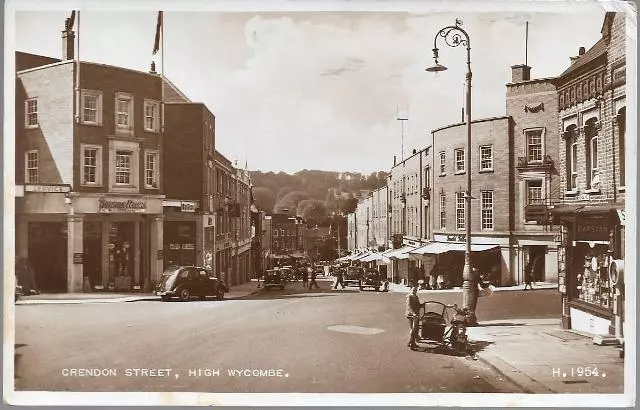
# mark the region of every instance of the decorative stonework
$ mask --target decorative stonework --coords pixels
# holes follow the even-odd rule
[[[533,106],[526,105],[524,106],[524,110],[525,112],[536,113],[542,111],[544,111],[544,103],[542,102],[537,105]]]

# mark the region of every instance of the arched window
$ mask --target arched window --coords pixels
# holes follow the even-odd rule
[[[599,183],[598,162],[598,138],[596,125],[597,119],[595,118],[591,118],[586,121],[584,127],[585,131],[586,179],[586,185],[587,189],[592,189],[597,188],[597,184]]]
[[[577,161],[578,157],[577,152],[577,144],[575,140],[577,126],[571,124],[565,131],[566,156],[567,190],[569,191],[577,189]]]

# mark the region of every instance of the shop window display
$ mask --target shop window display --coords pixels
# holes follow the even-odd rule
[[[577,275],[575,299],[604,308],[610,309],[612,305],[613,289],[609,281],[608,270],[609,250],[608,245],[596,245],[592,247],[585,243],[581,243],[576,247],[578,264],[575,265],[580,267]]]

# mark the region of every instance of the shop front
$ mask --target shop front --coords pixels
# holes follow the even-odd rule
[[[557,209],[554,213],[555,222],[562,224],[559,238],[559,289],[563,296],[563,327],[577,330],[600,336],[614,335],[619,338],[623,336],[624,300],[624,287],[621,272],[624,266],[624,211],[611,205],[598,207],[565,207]]]
[[[83,194],[70,192],[69,188],[51,185],[26,186],[16,202],[16,255],[27,258],[31,264],[36,278],[36,286],[43,292],[88,292],[94,290],[117,290],[122,291],[137,290],[156,281],[161,273],[162,247],[162,201],[158,196],[95,194]]]
[[[183,265],[202,266],[213,272],[215,264],[214,251],[215,228],[214,224],[215,216],[201,213],[199,201],[175,200],[163,200],[164,217],[164,268],[173,265]]]

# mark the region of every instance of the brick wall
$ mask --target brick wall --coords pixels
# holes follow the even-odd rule
[[[484,120],[477,120],[472,122],[472,144],[471,159],[472,185],[472,196],[476,198],[471,202],[471,229],[474,234],[478,234],[481,230],[480,218],[481,214],[481,190],[493,190],[493,209],[494,225],[493,232],[504,232],[510,230],[510,198],[513,188],[510,182],[510,158],[513,147],[513,132],[510,117],[498,117]],[[433,154],[435,158],[435,164],[432,173],[434,182],[431,195],[434,211],[433,226],[436,233],[443,233],[459,234],[465,230],[456,230],[456,198],[455,193],[466,190],[467,184],[467,177],[466,173],[455,175],[454,170],[454,149],[467,148],[467,136],[465,124],[457,124],[433,131],[434,137]],[[480,145],[493,145],[493,172],[480,172]],[[446,194],[446,230],[440,230],[440,197],[442,191]],[[446,157],[445,176],[440,176],[440,154],[444,150]],[[470,164],[465,164],[468,173]]]
[[[73,184],[73,160],[69,154],[74,152],[73,139],[74,122],[73,117],[74,92],[73,85],[73,62],[66,62],[43,68],[38,68],[21,72],[16,79],[16,161],[15,165],[16,179],[16,184],[24,184],[25,174],[24,152],[28,150],[39,150],[39,183]],[[25,129],[25,99],[35,97],[38,101],[38,128]]]
[[[511,116],[514,122],[513,141],[514,164],[518,165],[518,157],[526,157],[527,151],[526,130],[542,129],[543,135],[543,155],[548,155],[553,162],[553,166],[549,168],[541,168],[529,167],[517,169],[515,166],[512,170],[515,185],[513,209],[515,229],[524,229],[524,208],[526,204],[526,187],[525,180],[530,179],[543,179],[543,197],[549,199],[558,199],[562,197],[559,172],[560,167],[558,117],[558,100],[556,88],[552,79],[542,79],[507,85],[506,108],[507,115]]]
[[[207,165],[203,137],[204,122],[202,106],[190,104],[165,104],[165,127],[163,161],[165,165],[163,177],[164,181],[164,192],[167,198],[179,199],[204,200],[205,174]],[[209,205],[201,202],[201,209]]]
[[[80,72],[80,88],[84,90],[102,91],[102,126],[79,123],[76,127],[76,143],[88,143],[102,146],[103,162],[103,187],[83,187],[79,186],[81,175],[81,154],[79,149],[74,152],[74,160],[77,165],[74,170],[74,186],[78,187],[78,191],[93,192],[106,192],[109,188],[109,142],[107,137],[116,135],[116,110],[115,103],[116,93],[120,92],[130,94],[133,98],[133,135],[139,143],[140,155],[138,165],[140,193],[162,193],[163,185],[162,176],[158,189],[145,189],[143,180],[144,174],[144,150],[158,150],[162,159],[162,134],[158,132],[148,132],[144,130],[144,100],[148,99],[160,102],[161,98],[160,80],[159,76],[118,67],[82,62]],[[159,176],[163,175],[164,161],[160,160],[159,169]]]

